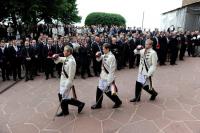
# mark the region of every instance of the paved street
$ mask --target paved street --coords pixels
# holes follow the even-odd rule
[[[96,110],[91,110],[90,107],[95,102],[96,86],[99,78],[89,78],[84,80],[79,78],[74,81],[78,98],[87,104],[81,114],[77,114],[77,108],[70,106],[70,112],[69,116],[57,118],[53,122],[52,120],[58,106],[58,100],[57,95],[59,83],[59,79],[51,79],[46,81],[44,77],[37,77],[34,81],[24,82],[24,80],[20,81],[8,90],[0,95],[0,133],[115,133],[113,132],[120,133],[200,133],[200,58],[193,58],[189,57],[183,62],[176,62],[179,64],[175,66],[166,65],[168,66],[159,67],[153,78],[154,84],[153,82],[154,88],[158,91],[159,95],[154,102],[149,101],[149,96],[146,92],[142,91],[142,98],[140,103],[134,104],[129,102],[129,99],[134,96],[134,89],[137,73],[137,69],[126,69],[117,72],[117,76],[116,83],[119,89],[119,96],[123,102],[122,107],[117,109],[112,109],[113,103],[105,96],[102,109]]]

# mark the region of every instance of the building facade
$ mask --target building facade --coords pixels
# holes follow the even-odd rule
[[[177,31],[191,31],[200,30],[200,2],[196,2],[197,1],[200,1],[200,0],[183,0],[183,3],[188,5],[186,5],[181,7],[164,13],[161,16],[161,30],[166,30],[170,27],[172,26],[176,28],[174,29]],[[193,4],[187,4],[188,1]],[[196,3],[192,3],[193,2],[195,2]]]
[[[183,0],[182,2],[182,6],[184,6],[192,4],[198,2],[200,2],[200,0]]]

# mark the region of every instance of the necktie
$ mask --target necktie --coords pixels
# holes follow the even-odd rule
[[[100,53],[101,51],[101,55],[102,53],[101,49],[99,45],[99,44],[96,45],[98,46]]]
[[[28,48],[26,48],[27,52],[27,56],[29,57],[29,53]]]

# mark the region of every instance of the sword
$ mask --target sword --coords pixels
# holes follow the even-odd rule
[[[59,105],[55,114],[53,118],[53,121],[55,121],[56,116],[60,107],[61,107],[61,105],[62,99]]]
[[[76,94],[74,84],[71,88],[73,93],[73,96],[76,100],[77,99],[77,95]],[[62,100],[61,100],[59,105],[54,116],[53,121],[55,121],[56,116],[60,107],[61,107]]]
[[[150,83],[149,87],[150,85],[149,89],[151,90],[155,90],[154,89],[152,86],[152,79],[150,75],[149,79]]]
[[[102,93],[102,94],[99,98],[96,103],[97,106],[100,100],[103,96],[103,95],[109,88],[109,87],[108,85],[107,89],[103,90]]]
[[[137,98],[136,97],[136,102],[133,104],[137,105],[136,104],[140,97],[142,92],[142,88],[141,90]],[[143,85],[144,86],[146,84],[147,80],[147,78]]]
[[[77,97],[74,85],[71,87],[74,99],[77,99]]]

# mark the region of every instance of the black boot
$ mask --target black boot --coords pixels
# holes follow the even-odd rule
[[[150,94],[151,94],[150,100],[154,101],[156,98],[156,97],[158,94],[154,89],[150,90],[148,85],[143,88],[143,89],[149,93]]]
[[[96,97],[96,105],[95,103],[92,107],[91,105],[91,109],[98,109],[102,107],[103,95],[103,91],[101,91],[97,86]]]
[[[62,96],[59,92],[58,95],[58,96],[60,103],[62,99]]]
[[[61,102],[61,107],[62,111],[56,115],[57,117],[64,116],[69,114],[68,109],[68,104],[66,100],[66,99],[62,101],[62,95],[60,94],[58,94],[59,101]]]
[[[113,108],[117,108],[121,106],[122,102],[117,95],[113,95],[112,96],[111,91],[104,93],[115,103],[113,107]]]
[[[135,90],[135,98],[131,99],[130,102],[139,102],[140,100],[141,94],[142,84],[136,81]]]
[[[78,107],[78,113],[80,113],[84,107],[85,103],[81,102],[80,101],[73,98],[72,98],[68,100],[68,104],[70,104]]]

